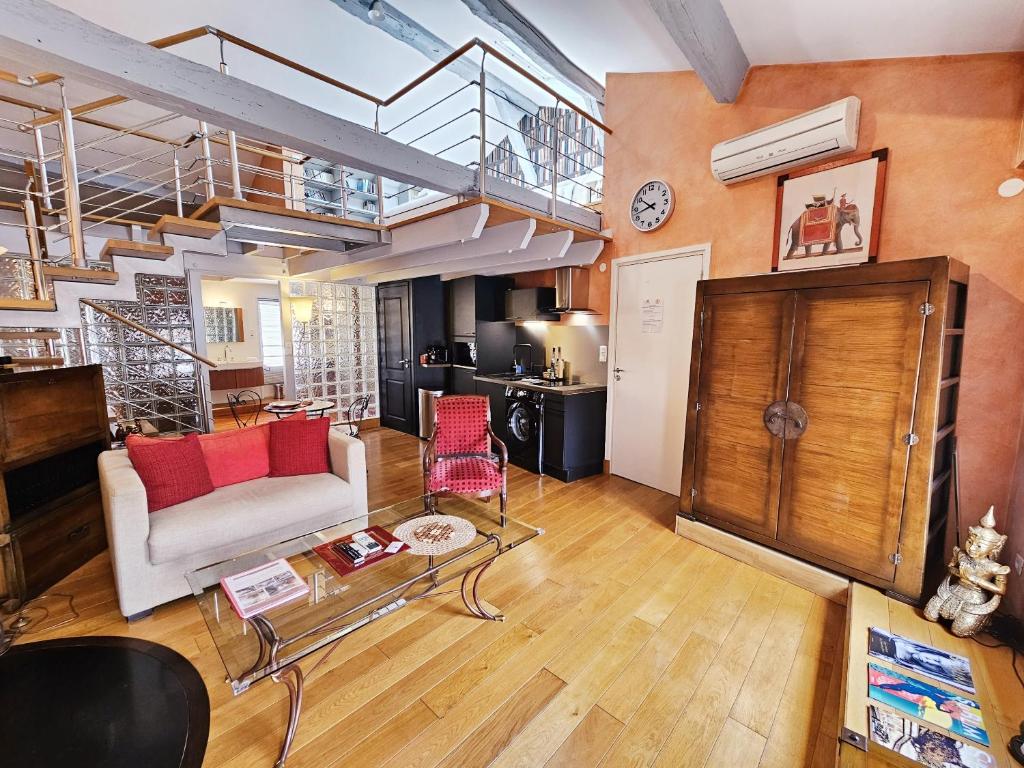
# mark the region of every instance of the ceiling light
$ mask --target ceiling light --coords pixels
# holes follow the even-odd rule
[[[370,5],[368,12],[368,17],[372,23],[379,23],[383,21],[385,17],[385,13],[380,0],[374,0]]]

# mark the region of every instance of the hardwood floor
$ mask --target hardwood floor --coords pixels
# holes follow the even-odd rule
[[[545,529],[547,534],[500,558],[482,582],[483,593],[509,617],[502,623],[480,621],[466,613],[458,597],[420,601],[349,636],[307,684],[301,720],[288,768],[531,766],[728,766],[832,766],[835,762],[844,619],[842,607],[676,535],[671,531],[678,499],[617,477],[597,476],[568,485],[512,468],[509,477],[510,515]],[[188,657],[206,680],[213,708],[206,767],[263,768],[274,764],[286,723],[287,695],[284,686],[264,680],[239,697],[232,696],[221,663],[191,597],[157,608],[154,616],[129,626],[118,613],[107,554],[100,555],[52,591],[72,593],[81,619],[63,629],[25,639],[86,634],[127,635],[164,643]],[[371,509],[409,498],[420,493],[420,440],[385,429],[366,431]]]

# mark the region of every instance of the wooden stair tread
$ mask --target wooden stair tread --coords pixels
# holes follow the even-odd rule
[[[56,304],[54,300],[27,299],[13,298],[2,298],[0,301],[0,310],[16,310],[39,311],[56,311]]]
[[[19,367],[44,366],[64,366],[64,360],[62,357],[52,356],[42,356],[38,357],[11,357],[12,364]]]
[[[111,262],[113,256],[122,256],[160,260],[165,260],[174,254],[173,247],[157,244],[126,240],[111,239],[106,242],[100,254],[100,260]]]
[[[118,272],[106,270],[95,270],[82,267],[44,266],[43,271],[44,275],[54,280],[106,284],[116,284],[119,278]]]
[[[59,332],[55,331],[0,331],[0,341],[17,340],[59,340],[61,336]]]
[[[222,229],[218,223],[203,220],[186,218],[170,215],[165,215],[160,217],[156,223],[151,229],[148,236],[151,241],[159,241],[164,234],[171,234],[210,239],[220,233]]]

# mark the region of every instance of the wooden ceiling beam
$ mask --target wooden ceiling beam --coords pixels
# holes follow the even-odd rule
[[[566,56],[551,40],[506,0],[461,0],[472,13],[486,22],[520,50],[531,60],[563,84],[603,105],[605,96],[605,88]]]
[[[720,0],[647,0],[676,44],[717,102],[730,103],[735,102],[750,64]]]

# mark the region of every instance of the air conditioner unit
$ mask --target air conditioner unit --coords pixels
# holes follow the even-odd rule
[[[726,185],[816,162],[824,158],[854,150],[857,145],[861,99],[851,96],[789,119],[715,145],[711,153],[711,170],[716,179]]]

